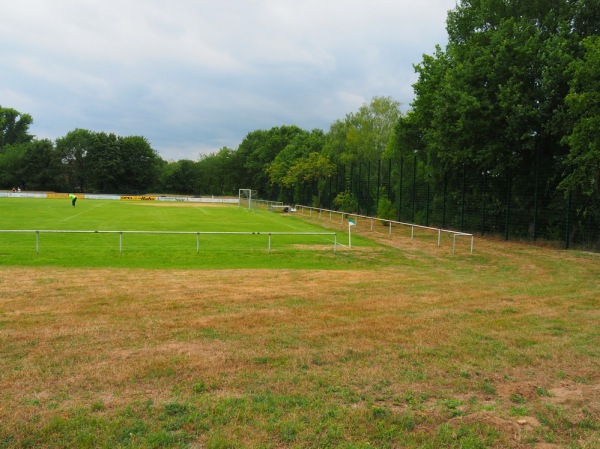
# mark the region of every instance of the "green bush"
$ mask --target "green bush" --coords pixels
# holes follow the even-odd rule
[[[395,220],[395,212],[394,207],[391,201],[388,197],[384,188],[381,188],[379,198],[377,209],[377,217],[388,220]]]
[[[351,193],[346,191],[347,192],[340,192],[333,201],[334,206],[340,211],[345,212],[352,213],[356,213],[358,210],[358,202],[355,196]]]

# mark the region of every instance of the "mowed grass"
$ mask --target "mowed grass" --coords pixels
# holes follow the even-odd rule
[[[0,230],[41,230],[36,255],[36,233],[0,233],[0,264],[5,265],[93,267],[193,268],[243,268],[248,266],[258,268],[315,268],[332,269],[348,267],[348,257],[334,257],[336,237],[332,235],[280,235],[276,233],[333,232],[296,218],[292,215],[274,213],[259,209],[247,210],[236,206],[184,203],[95,200],[79,200],[76,207],[72,209],[69,200],[0,198]],[[111,233],[48,233],[43,230],[125,231],[123,235]],[[132,234],[126,231],[173,232],[187,232],[192,234]],[[232,232],[257,233],[252,235],[193,234],[198,233]],[[348,236],[342,231],[339,235],[340,251],[348,242]],[[353,245],[374,246],[371,242],[357,238]]]
[[[339,252],[347,267],[334,262],[325,269],[255,267],[216,269],[45,266],[0,265],[0,448],[361,448],[596,448],[600,446],[600,255],[477,239],[473,256],[464,251],[455,256],[446,246],[357,226],[352,249]],[[332,222],[295,217],[310,227],[329,227],[341,233],[347,228]],[[280,257],[276,251],[262,258]]]

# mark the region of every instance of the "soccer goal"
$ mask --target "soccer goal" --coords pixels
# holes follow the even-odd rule
[[[259,191],[250,189],[239,189],[239,198],[238,207],[243,208],[252,209],[253,205],[253,201],[257,198],[256,197]]]

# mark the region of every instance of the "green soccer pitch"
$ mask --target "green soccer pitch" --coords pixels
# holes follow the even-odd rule
[[[0,231],[30,231],[26,232],[0,232],[0,265],[33,266],[162,268],[260,268],[343,269],[353,263],[371,265],[373,260],[361,262],[360,251],[344,251],[348,234],[325,229],[291,214],[279,214],[260,209],[248,210],[232,205],[213,205],[186,203],[97,200],[82,200],[73,208],[68,200],[56,199],[1,198],[0,203]],[[357,236],[352,246],[371,246],[375,244]],[[71,231],[67,232],[47,232],[43,231]]]

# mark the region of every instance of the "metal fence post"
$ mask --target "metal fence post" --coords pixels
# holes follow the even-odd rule
[[[465,230],[464,228],[465,216],[466,191],[466,164],[463,164],[463,170],[462,189],[461,220],[460,228],[461,232]]]
[[[403,182],[403,155],[400,159],[400,168],[399,179],[398,198],[398,202],[397,221],[401,221],[402,196]]]
[[[416,187],[417,165],[417,157],[416,152],[413,157],[413,181],[412,202],[412,214],[411,221],[415,223],[416,209]]]
[[[481,236],[485,235],[486,217],[486,210],[487,188],[487,175],[488,171],[486,169],[483,174],[483,180],[482,203],[482,219]]]
[[[565,244],[565,249],[569,249],[570,242],[571,214],[571,203],[572,195],[571,191],[569,191],[567,201],[567,210],[566,223]]]
[[[505,240],[509,240],[510,213],[511,197],[511,181],[512,175],[510,167],[507,170],[507,187],[506,206],[505,229]]]

